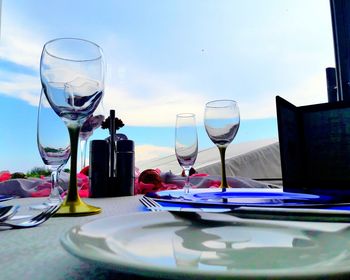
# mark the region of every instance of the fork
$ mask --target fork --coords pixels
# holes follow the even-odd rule
[[[185,218],[186,220],[197,221],[202,221],[202,220],[201,216],[196,212],[200,212],[203,210],[199,208],[187,208],[189,209],[200,210],[198,211],[186,211],[188,210],[183,211],[178,207],[173,208],[169,207],[165,207],[160,204],[151,198],[147,197],[148,196],[144,196],[139,199],[142,204],[149,210],[152,212],[166,211],[170,213],[176,217]],[[208,220],[204,220],[205,224]],[[170,210],[170,209],[174,209],[175,210]]]
[[[161,205],[151,198],[145,197],[147,196],[142,196],[139,200],[146,208],[153,212],[157,212],[161,211],[162,205]]]
[[[169,206],[164,206],[160,204],[150,197],[144,196],[139,199],[142,204],[149,210],[153,212],[166,211],[173,213],[174,212],[201,212],[220,213],[231,212],[231,209],[227,208],[220,208],[212,207],[208,208],[196,207],[189,207]]]
[[[52,206],[51,206],[47,209],[39,214],[26,220],[16,224],[14,223],[4,222],[0,222],[0,227],[8,227],[14,229],[20,229],[34,227],[39,225],[43,223],[56,213],[60,207],[60,204]]]

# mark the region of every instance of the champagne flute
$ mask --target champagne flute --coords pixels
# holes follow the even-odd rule
[[[208,135],[211,140],[218,148],[220,153],[222,174],[221,187],[224,193],[229,186],[227,182],[225,164],[225,152],[227,147],[233,140],[236,135],[239,128],[240,122],[240,115],[238,106],[236,101],[230,100],[213,100],[215,101],[208,102],[205,107],[205,113],[204,118],[205,128]]]
[[[104,108],[102,100],[99,104],[99,105],[92,115],[87,118],[87,119],[82,126],[80,132],[79,137],[80,141],[81,159],[81,166],[80,170],[87,166],[87,144],[88,140],[95,130],[101,126],[105,118],[105,113]]]
[[[182,113],[176,115],[175,143],[175,153],[178,161],[180,165],[183,169],[186,177],[186,181],[184,187],[185,193],[189,193],[190,186],[189,179],[189,174],[190,170],[193,166],[196,160],[198,152],[198,140],[195,115],[191,113]]]
[[[48,42],[44,45],[41,56],[40,69],[41,82],[46,96],[51,106],[56,113],[63,120],[67,127],[69,132],[71,145],[71,157],[70,176],[67,196],[56,215],[84,215],[95,214],[101,212],[101,208],[89,205],[82,201],[79,196],[77,185],[77,157],[79,136],[80,130],[83,124],[93,113],[102,99],[104,91],[104,72],[105,68],[102,50],[97,44],[86,40],[74,38],[59,38]]]
[[[38,108],[37,123],[37,144],[40,155],[44,163],[48,166],[51,171],[51,190],[48,199],[39,205],[32,205],[31,209],[44,209],[50,206],[58,204],[62,202],[59,189],[58,181],[60,173],[70,157],[70,144],[68,132],[64,125],[60,119],[51,108],[42,89]]]

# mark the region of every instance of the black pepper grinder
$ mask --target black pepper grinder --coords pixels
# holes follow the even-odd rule
[[[115,110],[110,110],[110,114],[109,119],[110,117],[109,128],[110,137],[109,146],[109,175],[107,180],[108,182],[108,189],[107,196],[110,197],[115,197],[119,196],[119,191],[117,186],[116,167],[116,154],[115,127]]]
[[[117,149],[116,158],[117,168],[116,172],[117,176],[117,182],[118,196],[129,196],[134,195],[134,190],[135,168],[134,143],[133,140],[118,140],[117,143]]]
[[[96,198],[108,196],[108,190],[109,184],[108,186],[109,164],[109,144],[104,140],[94,140],[90,142],[90,166],[89,170],[90,188],[90,197]]]

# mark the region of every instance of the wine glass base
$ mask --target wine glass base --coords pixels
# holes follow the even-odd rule
[[[64,201],[61,206],[59,210],[56,212],[55,216],[81,216],[92,215],[101,213],[102,209],[99,207],[89,205],[79,199],[78,201]]]

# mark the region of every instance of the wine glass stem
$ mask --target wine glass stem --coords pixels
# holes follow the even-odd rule
[[[185,169],[184,167],[184,171],[186,178],[185,184],[184,186],[184,190],[186,194],[188,194],[190,189],[189,175],[191,167],[190,169],[190,167],[186,167]]]
[[[51,194],[56,187],[57,183],[57,169],[54,169],[51,173]]]
[[[85,166],[86,168],[86,161],[87,145],[87,139],[84,139],[80,140],[81,156],[81,168],[82,170]]]
[[[228,189],[229,187],[229,185],[227,183],[226,173],[225,162],[225,157],[226,147],[224,146],[218,146],[220,154],[221,162],[221,169],[222,178],[220,188],[222,188],[222,191],[225,192],[227,187]]]
[[[62,167],[63,169],[64,163],[53,170],[51,174],[51,190],[49,198],[50,200],[59,202],[62,201],[60,194],[60,192],[58,186],[58,180]]]
[[[80,126],[68,126],[69,136],[70,136],[71,148],[70,170],[70,179],[69,183],[67,196],[66,201],[69,202],[74,202],[78,200],[79,200],[77,185],[77,162],[78,144],[79,138]]]
[[[56,197],[56,192],[58,177],[58,172],[56,167],[51,173],[51,186],[50,199],[55,199]]]

